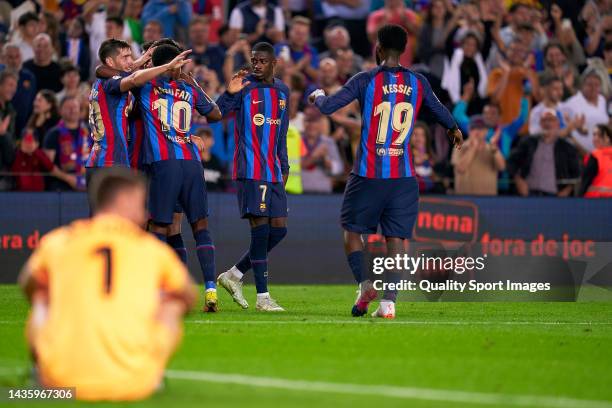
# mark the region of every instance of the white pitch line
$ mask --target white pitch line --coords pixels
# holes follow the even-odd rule
[[[386,397],[406,399],[489,405],[496,406],[503,405],[508,406],[554,408],[612,408],[612,402],[606,401],[586,400],[563,397],[472,392],[451,390],[381,385],[373,385],[300,380],[211,372],[172,370],[167,370],[165,374],[167,378],[175,379],[259,387],[312,392],[319,392]]]
[[[339,325],[438,325],[455,325],[459,326],[480,325],[488,325],[492,326],[499,325],[526,325],[561,326],[568,325],[591,326],[607,326],[612,325],[612,322],[558,322],[536,321],[422,321],[416,320],[412,321],[400,320],[383,320],[365,319],[343,320],[310,320],[307,319],[303,320],[185,320],[185,324],[215,324],[219,325],[226,324],[262,325],[266,324],[275,325],[300,324],[309,324],[316,325],[320,324]],[[23,324],[25,321],[15,320],[0,320],[0,325]]]
[[[539,325],[552,326],[575,325],[583,325],[587,326],[594,325],[612,325],[612,322],[565,322],[511,321],[424,321],[384,320],[359,319],[349,320],[309,320],[304,320],[185,320],[185,324],[243,324],[247,325],[268,324],[274,325],[295,324],[329,324],[370,325],[378,324],[381,325],[457,325],[461,326],[478,325]]]

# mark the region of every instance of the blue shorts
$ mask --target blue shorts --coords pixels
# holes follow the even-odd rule
[[[411,238],[418,211],[418,183],[414,177],[394,179],[371,179],[351,174],[346,187],[341,214],[341,224],[345,230],[362,234],[376,234],[378,225],[381,226],[383,236],[407,239]]]
[[[152,221],[159,224],[171,224],[178,203],[186,215],[189,223],[193,223],[208,216],[208,208],[206,188],[202,164],[198,161],[192,160],[163,160],[151,164],[149,174],[150,178],[149,193],[149,209]]]
[[[242,218],[255,217],[267,217],[274,218],[287,217],[287,198],[284,186],[282,182],[275,183],[249,179],[239,179],[237,182],[237,195],[240,212]]]

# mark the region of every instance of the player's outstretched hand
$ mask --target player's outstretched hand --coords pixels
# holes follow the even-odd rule
[[[325,96],[325,92],[321,89],[317,89],[311,93],[308,97],[308,100],[310,104],[314,104],[315,101],[318,96]]]
[[[244,79],[248,74],[248,70],[242,69],[233,75],[227,86],[227,92],[230,94],[235,94],[239,92],[243,89],[250,84],[250,81]]]
[[[447,130],[447,134],[450,139],[452,144],[459,150],[460,150],[463,142],[463,136],[461,131],[456,127],[457,128]]]
[[[168,70],[173,70],[178,69],[192,61],[188,59],[185,59],[187,55],[191,53],[193,51],[190,49],[182,52],[178,55],[170,62],[166,65]]]

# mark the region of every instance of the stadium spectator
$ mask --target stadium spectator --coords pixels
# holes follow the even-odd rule
[[[416,176],[419,186],[419,192],[424,193],[433,191],[436,187],[437,176],[433,167],[433,158],[434,158],[429,128],[424,122],[416,122],[410,140],[410,145]]]
[[[467,83],[471,82],[473,87],[476,92],[470,92],[470,99],[462,102],[467,103],[467,110],[469,114],[481,112],[487,92],[487,73],[483,58],[479,50],[481,40],[476,32],[471,31],[466,33],[461,42],[461,47],[456,49],[453,53],[451,59],[444,61],[444,68],[441,85],[443,89],[447,90],[452,102],[456,104],[460,101],[462,89]]]
[[[529,4],[525,2],[515,2],[510,8],[508,14],[509,24],[499,31],[499,41],[497,46],[502,48],[502,53],[511,48],[512,43],[518,40],[528,51],[535,50],[542,50],[548,41],[546,34],[541,27],[534,33],[533,23],[539,23],[533,19],[538,16],[533,13],[533,7]],[[522,38],[521,31],[529,31],[536,35],[531,35],[531,41],[528,43],[523,43],[524,37]],[[502,56],[498,54],[497,57]]]
[[[455,193],[462,195],[497,195],[498,180],[498,173],[506,168],[505,160],[498,147],[498,143],[501,135],[501,130],[499,126],[491,138],[487,143],[486,138],[488,131],[488,126],[483,116],[475,115],[469,121],[469,137],[460,150],[454,149],[451,162],[454,167],[455,175]]]
[[[541,133],[541,126],[540,128],[541,117],[543,112],[551,109],[555,111],[560,121],[560,128],[563,129],[567,127],[566,118],[563,117],[563,111],[561,108],[561,102],[563,94],[563,82],[560,77],[555,76],[551,73],[545,73],[540,77],[540,82],[542,93],[542,101],[531,109],[529,116],[529,134],[535,135]]]
[[[188,0],[149,0],[144,7],[141,18],[142,23],[146,25],[150,21],[154,20],[160,22],[162,27],[163,36],[173,38],[175,35],[175,30],[179,27],[188,27],[192,14],[192,6]]]
[[[20,134],[24,127],[32,111],[32,104],[35,97],[37,88],[36,79],[32,73],[23,67],[19,46],[12,43],[6,43],[2,49],[2,59],[5,69],[18,75],[18,84],[17,91],[12,100],[12,104],[17,113],[16,120],[16,134]]]
[[[567,53],[567,55],[574,72],[576,66],[581,66],[585,64],[585,53],[578,39],[575,31],[569,19],[563,19],[563,10],[556,4],[552,4],[550,11],[551,22],[554,29],[554,36],[555,40],[549,42],[544,49],[544,54],[551,44],[554,44],[563,54]],[[574,75],[572,79],[576,79],[578,75]]]
[[[39,26],[40,20],[37,14],[33,12],[26,12],[19,17],[18,24],[18,30],[14,32],[11,38],[11,42],[18,45],[21,52],[21,56],[24,61],[34,58],[34,39],[40,32]]]
[[[118,39],[126,41],[130,46],[134,59],[138,58],[141,54],[139,45],[130,39],[126,39],[125,32],[125,28],[124,21],[121,17],[115,16],[110,16],[106,18],[106,33],[107,39]]]
[[[0,133],[0,173],[5,173],[10,171],[10,168],[14,158],[15,153],[15,149],[13,141],[9,138],[4,136]],[[11,178],[6,176],[7,175],[0,174],[0,191],[6,191],[12,189],[12,183]],[[0,122],[0,129],[3,125]]]
[[[98,59],[98,51],[102,42],[107,38],[106,31],[106,18],[109,16],[118,16],[122,15],[123,4],[123,0],[87,0],[83,6],[83,10],[82,17],[86,23],[85,27],[86,31],[89,36],[89,41],[91,68],[91,76],[93,79],[95,67],[100,63]]]
[[[418,38],[417,47],[417,53],[416,57],[419,62],[425,64],[436,78],[441,79],[443,73],[445,57],[446,24],[450,20],[451,15],[447,8],[445,0],[432,0],[431,5],[426,13],[424,23],[421,28]]]
[[[206,67],[215,71],[218,78],[223,78],[223,63],[225,58],[225,54],[222,48],[209,45],[209,25],[206,19],[198,16],[193,19],[189,26],[189,48],[193,50],[189,57],[194,62],[199,65],[205,65]]]
[[[88,96],[91,88],[88,84],[80,81],[80,76],[79,69],[75,66],[71,64],[68,64],[61,67],[61,82],[63,86],[62,90],[56,94],[57,101],[65,98],[63,97],[70,96],[77,97]]]
[[[376,44],[376,36],[379,28],[386,24],[396,24],[402,26],[408,34],[408,42],[405,50],[400,59],[400,63],[404,66],[408,67],[412,65],[413,53],[416,43],[416,39],[420,29],[419,18],[416,13],[405,5],[404,0],[385,0],[385,4],[383,8],[370,13],[367,20],[367,32],[368,38],[371,44]]]
[[[244,38],[240,38],[240,35],[237,31],[230,29],[228,25],[223,25],[219,30],[219,36],[220,42],[215,48],[219,48],[219,52],[224,54],[222,71],[221,73],[217,72],[218,76],[226,82],[228,82],[236,71],[246,66],[251,57],[251,47],[249,42]]]
[[[304,116],[304,132],[302,137],[304,149],[301,160],[302,174],[302,181],[303,191],[307,193],[331,193],[333,189],[333,177],[342,174],[343,170],[343,164],[334,140],[329,136],[322,134],[322,114],[315,108],[310,106],[305,109]]]
[[[21,140],[10,171],[15,174],[14,178],[15,190],[25,192],[44,191],[45,188],[44,177],[41,173],[48,173],[52,176],[61,179],[68,180],[69,176],[58,169],[39,146],[39,143],[34,136],[32,129],[26,129],[24,135]]]
[[[284,80],[284,82],[289,84],[290,90],[289,116],[290,120],[289,125],[301,134],[304,129],[303,119],[304,115],[303,114],[304,96],[306,92],[306,79],[301,73],[292,73],[289,77]],[[323,72],[324,60],[321,63],[321,72]]]
[[[301,16],[296,16],[291,21],[287,42],[281,42],[275,46],[275,50],[277,57],[285,66],[293,71],[301,72],[311,81],[316,82],[318,77],[319,59],[318,53],[316,49],[310,45],[310,36],[311,22],[308,18]]]
[[[60,24],[58,20],[55,15],[47,10],[44,10],[40,13],[39,32],[47,33],[50,36],[54,52],[53,58],[56,59],[58,55],[56,54],[61,48],[59,40],[60,40]]]
[[[0,73],[0,137],[9,141],[14,144],[16,139],[15,126],[16,116],[16,112],[11,102],[17,90],[18,76],[12,72],[6,70],[1,72]]]
[[[598,124],[593,133],[593,140],[595,148],[589,156],[583,172],[579,196],[590,198],[612,198],[612,128],[605,124]]]
[[[250,44],[254,44],[258,42],[269,42],[273,44],[280,42],[284,38],[285,26],[285,20],[283,12],[281,8],[264,0],[247,0],[237,5],[231,12],[229,19],[229,27],[239,34],[243,33]]]
[[[217,44],[219,41],[219,33],[220,29],[224,24],[224,6],[225,2],[222,0],[211,0],[203,1],[193,1],[193,13],[195,14],[204,16],[208,21],[210,28],[208,41],[212,44]]]
[[[322,130],[324,134],[328,134],[335,140],[337,144],[344,163],[347,168],[352,164],[353,154],[357,146],[351,146],[351,142],[357,142],[359,138],[359,133],[361,129],[360,112],[357,101],[352,103],[328,116],[324,119]],[[321,61],[320,68],[320,87],[329,95],[334,94],[342,87],[338,78],[338,69],[337,64],[332,58],[327,58]]]
[[[21,272],[19,282],[32,307],[26,333],[29,348],[35,357],[36,371],[41,383],[47,387],[76,387],[76,399],[92,401],[106,400],[119,401],[138,400],[150,396],[160,385],[166,363],[181,339],[183,314],[192,307],[197,297],[193,282],[179,259],[169,247],[141,229],[146,220],[146,181],[135,173],[125,169],[113,168],[106,177],[98,178],[94,193],[95,213],[91,220],[79,220],[46,235]],[[121,318],[108,319],[109,308],[117,311]],[[100,268],[106,262],[107,268]]]
[[[563,95],[562,99],[564,100],[574,95],[578,86],[579,73],[575,65],[569,62],[568,61],[565,49],[559,42],[552,41],[544,48],[544,61],[545,67],[544,74],[552,75],[562,79],[563,83]]]
[[[612,42],[606,42],[604,49],[604,62],[607,69],[610,81],[612,81]]]
[[[163,30],[162,26],[160,22],[156,20],[152,20],[144,25],[143,34],[143,43],[154,42],[159,40],[163,38]]]
[[[562,108],[571,121],[572,120],[582,115],[584,116],[584,125],[572,132],[572,136],[581,152],[585,153],[590,153],[593,149],[593,132],[597,124],[604,123],[608,123],[609,119],[605,97],[601,94],[602,84],[602,80],[598,73],[593,69],[587,68],[581,76],[581,86],[579,91],[573,96],[563,103]]]
[[[140,17],[143,10],[143,0],[126,0],[124,12],[125,23],[128,35],[125,36],[126,40],[132,41],[138,44],[143,44],[143,39],[142,34],[143,26]]]
[[[558,137],[559,123],[559,118],[554,110],[548,109],[542,113],[540,126],[542,130],[542,134],[522,138],[512,152],[508,161],[508,169],[515,181],[517,193],[522,196],[554,196],[565,197],[571,195],[575,181],[580,175],[578,152],[576,148],[564,139]]]
[[[33,41],[34,47],[34,58],[24,62],[23,67],[32,72],[35,77],[38,90],[48,89],[58,93],[62,88],[61,79],[61,69],[59,64],[52,59],[53,55],[53,51],[51,39],[47,33],[39,33]]]
[[[215,71],[209,68],[205,65],[198,65],[192,71],[194,76],[196,80],[201,86],[209,97],[216,99],[220,94],[222,85]]]
[[[56,126],[60,119],[59,112],[58,114],[57,100],[53,92],[49,90],[42,90],[37,93],[33,103],[33,112],[28,121],[27,126],[31,131],[35,139],[39,144],[43,142],[43,138],[52,127]]]
[[[325,26],[328,24],[336,24],[339,20],[346,27],[350,35],[351,43],[351,48],[358,54],[362,56],[369,55],[372,50],[366,33],[367,18],[370,11],[371,0],[321,0],[321,7],[324,19],[321,23]]]
[[[53,127],[45,136],[43,140],[43,149],[53,163],[61,170],[70,176],[65,180],[57,180],[51,177],[47,181],[47,190],[53,191],[58,190],[62,191],[74,189],[84,189],[84,182],[85,162],[89,153],[88,139],[90,131],[80,119],[80,101],[74,97],[67,97],[60,102],[60,111],[61,119],[57,126]]]
[[[322,60],[326,58],[335,58],[339,50],[350,48],[351,44],[351,40],[349,32],[343,25],[335,24],[327,27],[323,33],[326,50],[319,55],[319,59]],[[364,69],[363,67],[364,59],[359,55],[355,55],[353,59],[353,64],[352,71],[358,72]]]
[[[479,43],[483,45],[481,51],[484,58],[487,58],[489,51],[492,33],[486,30],[482,20],[481,12],[481,8],[478,1],[470,0],[462,3],[455,8],[451,19],[447,23],[444,31],[446,48],[446,53],[449,58],[452,54],[454,49],[460,46],[461,41],[468,32],[475,33],[479,39]]]
[[[212,149],[215,143],[213,133],[209,127],[201,127],[196,131],[196,135],[201,139],[202,143],[200,147],[200,152],[204,169],[204,177],[206,181],[207,191],[224,191],[226,187],[227,172],[221,161],[212,151]]]
[[[527,98],[522,98],[520,102],[520,108],[519,115],[511,122],[503,126],[501,120],[501,109],[498,103],[492,102],[488,102],[484,107],[482,111],[482,115],[488,129],[487,142],[499,128],[500,130],[500,136],[498,142],[502,155],[506,158],[509,156],[511,147],[518,135],[520,130],[527,121],[529,105]],[[455,107],[453,111],[453,115],[461,129],[469,130],[469,126],[470,118],[467,113],[467,107],[465,100],[469,98],[469,93],[473,91],[473,87],[469,82],[464,88],[462,99]]]
[[[584,42],[585,54],[590,57],[594,56],[599,57],[603,57],[603,46],[607,40],[612,40],[612,15],[606,14],[602,14],[595,2],[587,2],[582,12],[581,16],[585,23],[587,36]]]
[[[527,49],[520,41],[512,41],[508,48],[508,61],[500,59],[500,67],[494,69],[490,72],[487,92],[493,101],[499,104],[501,111],[501,124],[507,124],[519,116],[522,98],[528,97],[531,92],[537,99],[539,94],[539,83],[536,72],[531,68],[532,62],[527,56]]]
[[[61,57],[67,57],[73,65],[79,67],[80,79],[85,82],[89,76],[91,62],[91,58],[88,39],[85,30],[85,21],[81,18],[74,18],[69,24],[67,31],[60,35],[61,53]]]
[[[338,78],[341,84],[345,83],[354,75],[360,71],[354,71],[356,53],[350,48],[345,48],[337,51],[335,57],[337,63],[338,69]]]

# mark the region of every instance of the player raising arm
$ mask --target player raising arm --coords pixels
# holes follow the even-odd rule
[[[267,285],[267,263],[268,253],[287,235],[287,199],[284,186],[287,180],[289,169],[287,154],[287,134],[289,118],[289,89],[281,80],[274,78],[275,56],[273,46],[267,43],[258,43],[252,48],[251,65],[254,72],[248,76],[246,71],[241,71],[232,78],[225,93],[217,100],[223,115],[233,111],[237,112],[235,128],[236,148],[234,155],[233,178],[237,180],[239,208],[242,218],[248,218],[251,229],[251,239],[250,248],[232,268],[219,276],[218,281],[241,307],[247,308],[248,304],[242,295],[241,282],[244,273],[253,268],[257,293],[256,309],[263,311],[284,311],[270,296]]]
[[[392,257],[403,251],[405,240],[411,238],[418,210],[418,188],[410,151],[410,139],[415,121],[422,107],[428,110],[439,123],[448,129],[448,135],[458,149],[462,142],[462,135],[450,113],[438,100],[425,77],[399,65],[399,56],[405,51],[407,35],[404,29],[397,25],[385,25],[378,31],[376,49],[377,68],[355,75],[334,95],[326,96],[323,90],[317,89],[308,98],[323,114],[331,114],[354,100],[359,100],[362,112],[362,129],[353,169],[346,187],[340,220],[344,230],[344,244],[348,262],[354,277],[361,289],[352,310],[353,316],[361,316],[367,313],[369,303],[377,297],[377,292],[365,273],[362,234],[375,234],[379,224],[387,244],[387,256]],[[398,292],[388,290],[373,316],[393,318],[395,314],[395,302]],[[387,273],[385,278],[388,283],[399,282],[400,273]]]
[[[205,283],[205,298],[204,311],[217,311],[217,297],[215,279],[215,249],[208,228],[208,210],[206,188],[203,169],[198,149],[191,139],[193,112],[196,110],[211,122],[221,120],[221,112],[215,103],[197,87],[183,80],[181,65],[175,65],[173,69],[133,91],[140,106],[144,124],[144,135],[142,149],[142,163],[147,166],[150,179],[149,198],[148,202],[151,218],[149,228],[160,240],[167,242],[168,229],[172,225],[174,210],[177,202],[185,213],[191,226],[196,245],[197,253]],[[154,67],[163,67],[185,54],[173,45],[163,44],[156,47],[153,53],[152,60]]]
[[[130,163],[128,152],[128,116],[132,102],[132,98],[128,90],[144,85],[148,81],[168,71],[181,66],[187,62],[185,58],[188,52],[183,53],[170,63],[163,66],[140,70],[131,74],[127,71],[134,67],[131,48],[125,41],[110,39],[103,42],[98,53],[104,67],[118,73],[110,78],[99,78],[93,84],[89,99],[89,120],[92,138],[94,142],[86,163],[86,177],[88,181],[100,169],[116,166],[129,167]],[[150,59],[150,53],[145,53],[145,57]],[[143,60],[139,64],[147,62]]]

